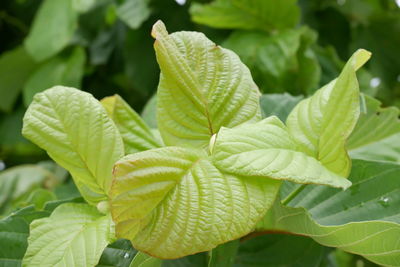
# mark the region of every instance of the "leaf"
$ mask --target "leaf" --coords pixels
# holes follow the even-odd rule
[[[24,102],[27,107],[30,104],[35,94],[44,91],[44,90],[53,86],[60,85],[76,87],[80,87],[82,78],[84,73],[84,68],[86,57],[85,52],[81,47],[76,47],[67,58],[61,57],[61,56],[53,58],[41,65],[28,79],[23,89]]]
[[[28,244],[27,241],[29,233],[29,225],[33,220],[49,216],[51,212],[59,205],[66,202],[64,201],[55,201],[47,203],[42,211],[36,211],[33,206],[31,206],[21,209],[5,218],[0,219],[0,266],[14,267],[20,267],[22,259],[25,253]],[[80,199],[74,199],[75,203]]]
[[[281,94],[265,94],[261,96],[260,101],[261,108],[265,117],[273,116],[277,116],[281,121],[285,121],[290,112],[296,105],[299,101],[303,99],[303,96],[293,96],[287,93]]]
[[[384,139],[392,135],[400,132],[400,110],[396,107],[381,108],[381,102],[371,97],[364,95],[365,103],[367,109],[365,113],[361,113],[360,117],[348,141],[347,146],[349,150],[355,149]]]
[[[234,240],[223,244],[222,244],[210,251],[210,257],[208,265],[208,267],[232,267],[239,247],[239,240]]]
[[[136,252],[131,245],[130,241],[123,239],[119,239],[105,248],[98,264],[97,267],[129,267],[130,264],[133,258],[136,254]]]
[[[260,236],[256,236],[241,243],[236,259],[234,267],[245,267],[249,266],[256,267],[284,267],[299,267],[303,266],[312,267],[320,267],[324,253],[324,248],[310,238],[300,236],[279,234],[277,233],[265,233]],[[290,246],[290,253],[285,253],[288,249]]]
[[[151,9],[149,7],[149,0],[124,0],[124,1],[117,9],[117,16],[124,22],[132,29],[136,29],[139,28],[144,21],[147,20],[151,13]]]
[[[316,33],[306,27],[302,27],[297,29],[287,29],[274,34],[267,34],[257,31],[234,31],[223,44],[223,46],[234,51],[250,69],[255,81],[260,87],[261,91],[270,93],[275,92],[283,92],[288,91],[293,94],[303,94],[315,90],[318,85],[320,74],[320,67],[316,57],[310,46],[316,42]]]
[[[51,266],[93,266],[97,264],[104,249],[113,237],[112,222],[110,216],[102,216],[95,208],[85,204],[66,203],[56,208],[53,212],[50,217],[33,221],[30,226],[30,235],[28,239],[28,248],[23,260],[22,266],[40,267]]]
[[[157,97],[158,96],[154,95],[148,101],[143,109],[142,113],[141,115],[144,121],[152,128],[157,128],[157,117],[156,112],[157,114]]]
[[[326,187],[309,185],[290,202],[287,207],[277,204],[259,225],[259,230],[277,229],[311,237],[319,243],[325,246],[336,247],[348,252],[361,255],[373,262],[387,266],[398,266],[400,255],[400,246],[398,239],[400,232],[400,212],[398,208],[400,203],[399,193],[400,189],[400,180],[398,176],[400,169],[400,165],[389,163],[354,160],[351,174],[349,178],[353,184],[349,190],[343,191]]]
[[[235,175],[243,175],[293,181],[297,183],[310,183],[328,185],[335,187],[340,187],[345,189],[351,185],[347,179],[328,170],[316,159],[298,150],[298,146],[281,121],[275,117],[270,117],[260,122],[252,124],[248,123],[232,129],[222,128],[218,134],[212,151],[213,155],[213,162],[219,169]]]
[[[107,195],[110,188],[113,164],[124,155],[123,142],[118,130],[101,105],[92,95],[72,88],[57,86],[36,95],[32,103],[29,107],[24,118],[23,135],[45,150],[53,160],[70,172],[81,194],[89,203],[94,204],[107,199]]]
[[[34,165],[21,165],[10,168],[4,171],[0,172],[0,214],[8,213],[11,210],[16,207],[16,204],[27,195],[28,195],[35,189],[44,185],[46,181],[53,179],[52,174],[41,167]]]
[[[270,31],[293,27],[299,22],[300,10],[296,3],[296,0],[277,1],[271,0],[254,0],[250,1],[244,0],[217,0],[208,4],[199,4],[195,3],[191,5],[190,12],[194,22],[217,28],[236,29],[244,29],[248,30],[253,29]]]
[[[155,258],[148,255],[144,253],[140,252],[138,252],[135,256],[129,267],[161,267],[162,261],[161,259]]]
[[[25,40],[25,47],[28,53],[37,61],[42,61],[55,55],[67,46],[71,40],[77,26],[77,21],[78,19],[77,12],[73,9],[71,1],[59,0],[44,0],[42,3],[36,15],[31,29],[29,34]]]
[[[81,13],[85,13],[92,9],[95,6],[96,2],[95,0],[72,0],[72,6],[77,12]]]
[[[374,143],[361,147],[355,149],[350,151],[350,156],[353,158],[369,160],[384,161],[390,161],[400,163],[400,134],[396,134],[389,137]]]
[[[257,87],[252,80],[250,72],[234,53],[215,45],[202,34],[194,32],[179,32],[169,35],[168,34],[163,23],[159,21],[153,27],[152,35],[156,38],[155,47],[158,62],[161,69],[160,83],[158,89],[158,108],[157,113],[158,125],[165,145],[186,145],[200,147],[205,147],[208,143],[211,136],[219,130],[221,126],[232,127],[248,121],[256,121],[260,119],[260,108],[258,102],[259,93]]]
[[[124,142],[126,154],[131,154],[137,152],[159,147],[161,146],[157,139],[155,138],[150,130],[146,124],[134,110],[118,95],[115,95],[110,97],[104,98],[101,102],[116,125],[119,131]]]
[[[286,122],[289,132],[301,146],[301,150],[308,155],[316,158],[327,168],[331,171],[343,177],[347,177],[350,170],[351,163],[345,148],[346,141],[354,128],[360,113],[359,94],[358,84],[355,72],[358,69],[369,59],[370,53],[365,50],[357,50],[349,60],[339,77],[320,89],[311,97],[300,102],[289,115]]]
[[[10,112],[12,109],[20,93],[24,84],[36,66],[34,62],[26,52],[23,47],[18,47],[10,51],[3,53],[0,58],[0,73],[3,73],[0,77],[0,111]]]
[[[117,162],[114,168],[114,179],[111,191],[111,211],[116,227],[117,236],[131,240],[134,247],[139,250],[156,257],[166,259],[176,258],[212,249],[219,244],[241,237],[251,231],[256,223],[263,215],[274,200],[281,182],[268,179],[255,179],[251,177],[235,176],[223,173],[217,169],[203,151],[179,147],[165,147],[129,155]]]

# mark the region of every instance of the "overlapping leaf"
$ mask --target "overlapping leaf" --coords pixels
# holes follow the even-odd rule
[[[268,31],[272,31],[278,29],[293,27],[298,23],[300,13],[300,9],[296,4],[296,0],[275,1],[273,0],[217,0],[208,4],[193,4],[191,7],[191,12],[192,18],[195,22],[218,28],[239,29],[255,29]]]
[[[89,94],[72,88],[64,87],[55,87],[37,95],[25,114],[23,132],[24,136],[31,140],[42,148],[60,165],[70,172],[82,195],[89,202],[94,204],[107,199],[107,194],[111,183],[112,169],[113,164],[124,155],[123,142],[118,130],[100,103]]]
[[[75,204],[69,203],[60,206],[54,210],[50,217],[33,221],[30,226],[30,235],[28,239],[28,248],[23,260],[23,266],[37,267],[74,266],[95,266],[99,260],[104,249],[113,238],[114,234],[112,223],[110,216],[104,216],[98,212],[95,208],[85,204]]]
[[[316,241],[326,246],[337,247],[348,252],[361,255],[374,262],[387,266],[400,266],[400,246],[398,239],[400,232],[400,213],[399,209],[400,201],[400,181],[399,177],[400,165],[389,163],[354,160],[351,174],[349,178],[353,184],[349,190],[343,191],[327,187],[309,185],[291,201],[285,206],[278,204],[267,215],[260,225],[260,229],[278,229],[312,237]]]
[[[205,147],[208,143],[211,136],[218,131],[221,126],[232,127],[248,121],[260,120],[260,110],[258,102],[259,92],[251,77],[250,72],[234,53],[216,45],[206,38],[203,34],[194,32],[179,32],[169,35],[168,34],[163,23],[159,21],[154,25],[152,34],[156,38],[155,47],[158,62],[161,69],[160,83],[158,89],[158,108],[157,112],[158,124],[161,134],[166,145],[187,145],[201,147]]]
[[[161,145],[158,140],[154,137],[152,133],[146,124],[136,112],[118,95],[115,95],[110,97],[104,98],[101,102],[116,125],[121,135],[124,142],[126,154],[129,154],[154,148],[160,147]]]
[[[319,90],[311,97],[300,102],[289,115],[286,122],[290,134],[302,145],[301,149],[310,156],[314,157],[320,161],[330,170],[342,176],[346,177],[350,170],[351,163],[345,148],[346,141],[354,128],[360,113],[359,95],[359,91],[357,79],[355,71],[361,67],[370,57],[370,53],[364,50],[358,50],[353,55],[345,66],[340,76]]]
[[[175,258],[211,249],[220,244],[247,234],[270,206],[279,188],[280,182],[270,179],[256,179],[251,177],[235,176],[223,173],[215,167],[205,153],[200,151],[177,147],[167,147],[137,153],[127,156],[117,163],[114,170],[115,178],[111,191],[111,210],[116,226],[117,236],[132,240],[134,247],[151,255],[163,258]]]
[[[327,185],[344,188],[348,188],[351,184],[347,179],[328,170],[316,159],[300,151],[298,146],[294,139],[288,132],[286,128],[280,120],[275,117],[271,117],[254,124],[247,124],[231,129],[222,128],[218,134],[213,151],[213,159],[216,166],[223,170],[236,175],[245,175],[258,177],[260,179],[264,177],[287,180],[293,181],[297,183],[311,183]]]
[[[348,141],[347,147],[350,149],[355,149],[384,139],[390,136],[400,132],[400,110],[396,107],[381,108],[381,102],[369,96],[365,95],[364,98],[365,100],[366,112],[361,114],[356,126],[350,137]]]

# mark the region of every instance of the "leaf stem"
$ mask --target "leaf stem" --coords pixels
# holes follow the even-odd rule
[[[306,185],[307,184],[303,184],[295,190],[290,193],[281,203],[284,205],[286,205],[292,200],[301,192],[305,189]]]

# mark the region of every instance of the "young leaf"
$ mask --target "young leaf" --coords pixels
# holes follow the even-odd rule
[[[336,174],[325,168],[318,160],[303,153],[298,150],[298,146],[281,121],[275,117],[271,117],[254,124],[247,124],[231,129],[222,128],[218,134],[213,150],[213,154],[214,164],[220,169],[229,173],[240,175],[245,175],[259,177],[264,177],[283,180],[289,180],[298,183],[310,183],[328,185],[335,187],[348,188],[351,184],[347,179]]]
[[[117,236],[131,240],[135,248],[156,257],[163,258],[176,258],[191,254],[209,250],[220,244],[240,237],[251,231],[258,220],[273,203],[281,182],[270,179],[256,179],[251,177],[235,176],[223,173],[217,169],[203,151],[176,147],[166,147],[129,155],[116,163],[114,170],[115,177],[111,191],[111,211],[116,227]]]
[[[104,98],[101,102],[116,125],[121,135],[124,142],[126,154],[131,154],[137,152],[159,147],[161,146],[158,140],[154,137],[152,133],[146,124],[136,112],[118,95],[115,95],[110,97]]]
[[[21,209],[0,220],[0,266],[5,266],[9,267],[13,266],[18,267],[20,266],[28,245],[29,225],[33,220],[49,216],[51,212],[59,205],[66,201],[53,201],[45,204],[44,210],[38,211],[32,206]],[[82,198],[73,200],[77,202]]]
[[[33,221],[30,226],[30,235],[28,239],[28,248],[23,260],[22,266],[38,267],[69,266],[95,266],[99,260],[104,249],[111,241],[114,237],[112,222],[110,216],[102,216],[95,208],[85,204],[66,203],[56,208],[50,217]]]
[[[135,256],[130,265],[128,266],[131,267],[161,267],[162,261],[161,259],[155,258],[148,255],[144,253],[140,252],[138,252]]]
[[[94,204],[107,199],[107,195],[111,183],[112,169],[113,164],[124,155],[123,142],[118,130],[101,105],[92,95],[72,88],[57,86],[36,95],[33,102],[29,107],[24,118],[23,135],[47,151],[51,158],[70,172],[82,195],[88,202]]]
[[[347,177],[349,173],[351,162],[347,154],[345,147],[346,141],[354,128],[360,113],[359,95],[359,91],[357,79],[355,72],[369,59],[370,55],[368,51],[362,49],[355,52],[352,57],[348,61],[339,77],[320,89],[311,97],[300,102],[289,115],[286,122],[289,132],[301,145],[301,150],[308,155],[316,158],[327,168],[340,176]]]
[[[355,128],[352,133],[348,141],[347,149],[354,149],[379,141],[384,139],[390,136],[400,132],[400,119],[399,121],[400,110],[396,107],[381,108],[381,102],[367,95],[364,95],[365,102],[366,106],[366,113],[361,113],[360,117]]]
[[[72,1],[58,0],[44,0],[41,5],[40,8],[35,17],[31,31],[25,40],[25,47],[29,54],[37,61],[42,61],[55,55],[68,45],[77,27],[77,20],[78,18],[77,13],[72,6]]]
[[[190,11],[194,22],[217,28],[240,29],[253,29],[269,31],[286,28],[294,27],[299,21],[300,10],[295,0],[276,1],[274,0],[254,0],[250,1],[246,0],[215,0],[214,2],[207,4],[192,4]]]
[[[158,62],[161,69],[160,83],[158,89],[157,101],[158,107],[157,113],[158,125],[165,145],[187,145],[199,147],[205,147],[208,143],[211,136],[219,130],[221,126],[232,127],[248,121],[256,121],[260,119],[260,110],[258,102],[259,92],[251,77],[249,70],[234,53],[216,45],[206,38],[203,34],[195,32],[179,32],[169,35],[168,34],[163,23],[159,21],[153,27],[152,35],[156,38],[155,47]]]
[[[361,255],[374,262],[386,266],[398,266],[400,255],[400,244],[398,240],[400,233],[400,212],[399,208],[400,202],[400,181],[399,177],[400,165],[389,163],[354,160],[351,174],[349,178],[354,185],[345,191],[327,187],[309,185],[287,204],[290,206],[281,206],[278,200],[275,207],[269,211],[266,217],[259,225],[258,230],[269,230],[273,229],[287,231],[297,234],[308,236],[324,246],[336,247],[348,252]]]

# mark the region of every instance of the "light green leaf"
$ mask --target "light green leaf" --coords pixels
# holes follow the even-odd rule
[[[157,96],[155,95],[150,98],[150,99],[146,104],[144,107],[142,112],[141,115],[144,121],[152,128],[157,128],[157,114],[156,116],[157,110]]]
[[[345,189],[351,185],[347,179],[328,170],[318,160],[303,153],[298,150],[299,148],[293,137],[288,133],[287,129],[279,119],[275,117],[271,117],[259,122],[252,124],[248,123],[233,129],[222,128],[218,134],[212,151],[214,164],[221,170],[238,175],[245,175],[257,177],[264,177],[282,180],[287,180],[299,183],[310,183],[328,185],[335,187],[340,187]]]
[[[179,147],[166,147],[145,151],[130,155],[117,162],[114,168],[114,179],[111,191],[111,211],[116,227],[117,236],[131,240],[134,247],[139,250],[160,258],[176,258],[212,249],[219,244],[238,238],[250,232],[272,203],[279,189],[280,182],[270,179],[256,179],[251,177],[235,176],[223,173],[214,166],[205,152]]]
[[[113,164],[124,155],[123,142],[116,126],[108,116],[101,104],[89,94],[73,88],[57,86],[36,95],[33,102],[29,107],[24,118],[23,135],[45,150],[53,160],[70,172],[81,194],[89,203],[94,204],[107,199],[107,195],[110,188]]]
[[[29,54],[37,61],[42,61],[55,55],[68,45],[77,27],[77,20],[78,18],[77,13],[72,6],[72,1],[60,0],[46,0],[42,2],[33,22],[33,25],[29,34],[25,40],[25,47]]]
[[[214,249],[209,252],[209,258],[208,267],[229,267],[233,266],[237,252],[239,247],[239,240],[234,240],[220,245]]]
[[[293,96],[287,93],[282,94],[265,94],[261,96],[260,101],[261,108],[265,117],[273,116],[277,116],[281,121],[285,121],[287,117],[291,111],[296,105],[299,101],[303,99],[303,96]]]
[[[358,148],[350,151],[349,155],[353,158],[369,160],[386,161],[390,161],[400,163],[400,134],[396,134],[389,137],[374,143],[364,146]]]
[[[161,259],[155,258],[148,255],[142,252],[138,252],[129,266],[130,267],[161,267],[162,261]]]
[[[28,244],[27,240],[29,233],[29,225],[33,220],[49,216],[52,210],[53,210],[59,205],[66,201],[55,201],[46,203],[44,210],[40,211],[35,210],[33,206],[31,206],[21,209],[2,219],[0,219],[0,266],[9,267],[20,267]],[[79,201],[79,199],[75,199],[74,201]]]
[[[118,95],[115,95],[110,97],[104,98],[101,102],[116,125],[121,135],[124,142],[126,154],[131,154],[137,152],[159,147],[162,145],[158,141],[153,135],[151,131],[146,124],[134,110]]]
[[[140,27],[143,22],[150,16],[151,12],[151,10],[149,6],[149,0],[124,0],[124,1],[117,9],[117,16],[124,22],[132,29],[136,29]]]
[[[257,31],[234,31],[223,44],[223,46],[234,51],[250,69],[255,81],[260,87],[261,91],[270,93],[288,91],[293,94],[304,94],[309,91],[317,89],[320,76],[320,68],[316,57],[310,47],[316,40],[316,33],[306,27],[302,27],[297,29],[289,29],[281,31],[275,34],[267,34]]]
[[[96,0],[71,0],[72,2],[72,6],[77,12],[81,13],[85,13],[87,12],[95,6],[96,2]]]
[[[35,94],[43,91],[48,88],[58,85],[70,86],[80,88],[81,82],[83,76],[86,57],[85,52],[83,48],[77,47],[70,54],[67,58],[61,56],[55,57],[46,62],[37,69],[28,79],[23,89],[23,97],[25,105],[28,106],[31,102]]]
[[[24,84],[36,66],[36,65],[29,55],[28,55],[23,47],[18,47],[10,51],[3,53],[0,58],[0,96],[1,94],[0,103],[0,111],[10,112],[21,91]]]
[[[360,117],[348,141],[347,147],[350,150],[358,148],[384,139],[390,136],[400,132],[400,118],[399,120],[400,110],[396,107],[381,108],[381,102],[369,96],[363,96],[365,100],[366,112],[360,114]]]
[[[155,47],[158,62],[161,69],[160,83],[158,89],[157,101],[158,107],[157,113],[158,125],[165,145],[187,145],[199,147],[205,147],[208,143],[211,136],[217,132],[222,126],[233,127],[248,121],[256,121],[260,119],[259,92],[251,77],[250,72],[234,53],[216,45],[206,38],[203,34],[195,32],[179,32],[169,35],[168,34],[163,23],[159,21],[154,25],[152,34],[156,38]]]
[[[369,59],[370,55],[368,51],[360,49],[354,53],[345,66],[339,77],[320,89],[311,97],[300,102],[289,115],[286,122],[289,132],[301,146],[301,150],[310,156],[314,157],[330,170],[344,177],[348,176],[351,166],[351,162],[347,154],[345,147],[346,141],[354,128],[359,116],[360,111],[359,92],[358,84],[355,72],[358,69]]]
[[[214,2],[207,4],[200,4],[196,3],[192,4],[190,11],[194,22],[217,28],[238,29],[255,29],[269,31],[277,30],[285,28],[292,28],[299,22],[300,10],[295,0],[277,1],[273,0],[216,0]]]
[[[113,226],[110,216],[102,216],[95,208],[85,204],[81,204],[67,203],[56,208],[50,217],[33,221],[30,226],[30,235],[28,239],[28,248],[23,260],[22,266],[36,267],[83,266],[93,266],[97,264],[104,249],[111,241],[114,237]]]
[[[353,184],[349,190],[343,191],[321,186],[308,186],[291,201],[289,202],[287,207],[279,204],[269,211],[266,217],[259,226],[259,230],[277,229],[311,237],[316,241],[324,246],[337,247],[348,252],[361,255],[369,260],[385,266],[399,266],[400,258],[400,243],[398,242],[400,234],[400,212],[399,208],[400,202],[400,181],[399,177],[400,165],[389,163],[354,160],[352,172],[349,178]]]

